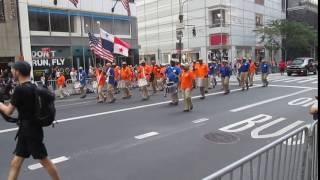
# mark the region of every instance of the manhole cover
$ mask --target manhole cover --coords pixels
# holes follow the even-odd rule
[[[206,139],[212,142],[219,144],[231,144],[236,142],[240,140],[241,139],[237,136],[229,133],[218,132],[214,132],[216,133],[209,133],[203,136],[206,138]]]

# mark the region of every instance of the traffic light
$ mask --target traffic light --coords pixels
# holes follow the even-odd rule
[[[197,28],[193,27],[192,32],[193,36],[196,37],[196,29]]]
[[[57,0],[54,0],[53,4],[54,2],[54,5],[57,5]]]

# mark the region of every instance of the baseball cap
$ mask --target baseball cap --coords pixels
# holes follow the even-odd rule
[[[31,65],[25,61],[15,61],[17,62],[13,63],[10,65],[12,69],[19,71],[23,76],[29,76],[31,71]]]

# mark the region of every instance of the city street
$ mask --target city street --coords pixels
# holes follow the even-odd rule
[[[288,133],[313,121],[308,109],[312,104],[318,91],[318,76],[280,76],[280,74],[273,74],[269,76],[270,84],[268,88],[261,88],[260,75],[255,76],[255,85],[248,91],[241,91],[236,80],[233,76],[231,82],[231,95],[224,96],[220,86],[210,90],[205,100],[199,100],[199,88],[193,91],[194,111],[184,114],[182,101],[177,107],[169,106],[169,98],[163,97],[163,91],[151,97],[149,101],[142,101],[137,88],[133,92],[133,98],[129,100],[122,100],[118,94],[116,104],[96,104],[95,95],[91,94],[85,99],[81,99],[77,96],[70,97],[64,100],[57,100],[56,103],[58,124],[53,128],[45,128],[46,144],[50,158],[57,164],[62,180],[199,180],[236,161]],[[15,144],[14,138],[17,128],[13,125],[1,121],[0,126],[0,179],[6,179]],[[36,161],[31,158],[24,162],[21,173],[20,179],[27,180],[33,180],[48,179],[46,172]]]

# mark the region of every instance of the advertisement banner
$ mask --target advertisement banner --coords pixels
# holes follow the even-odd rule
[[[52,69],[57,68],[60,72],[64,72],[67,75],[69,75],[70,70],[72,66],[72,60],[70,57],[70,47],[32,47],[32,61],[35,79],[39,79],[43,74],[46,71],[50,73],[52,72]]]

